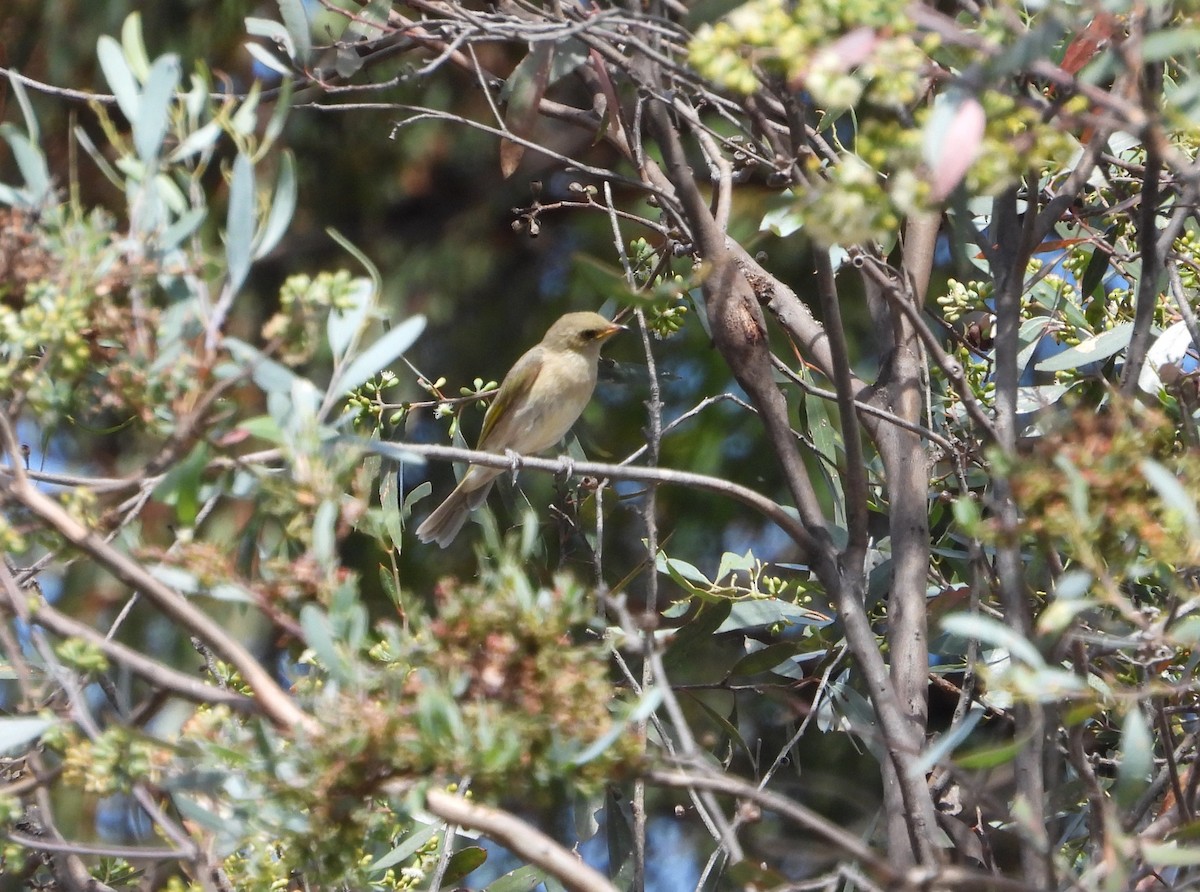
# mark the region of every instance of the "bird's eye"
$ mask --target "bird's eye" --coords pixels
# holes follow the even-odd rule
[[[596,329],[592,329],[590,330],[585,330],[583,333],[585,339],[589,340],[593,340],[600,336],[600,330]]]

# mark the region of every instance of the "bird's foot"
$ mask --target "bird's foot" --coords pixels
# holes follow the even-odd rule
[[[556,474],[561,476],[564,482],[569,481],[574,476],[575,468],[575,463],[572,457],[563,455],[559,458],[559,468]]]
[[[509,449],[505,449],[505,456],[509,462],[509,470],[515,480],[522,463],[522,456],[514,450]]]

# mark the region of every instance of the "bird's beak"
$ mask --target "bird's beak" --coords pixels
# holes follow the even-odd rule
[[[598,338],[601,342],[606,341],[606,340],[619,332],[629,330],[626,326],[616,323],[612,323],[609,327],[601,332]]]

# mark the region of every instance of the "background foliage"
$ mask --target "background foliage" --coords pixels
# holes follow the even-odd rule
[[[230,1],[218,3],[8,5],[0,17],[0,397],[3,689],[0,884],[7,888],[630,888],[1185,888],[1195,881],[1197,492],[1197,25],[1193,4],[908,4],[888,0],[608,5]],[[453,483],[449,464],[473,438],[496,379],[565,310],[618,312],[633,330],[612,344],[595,400],[564,449],[573,462],[532,458],[446,553],[416,545],[407,526]]]

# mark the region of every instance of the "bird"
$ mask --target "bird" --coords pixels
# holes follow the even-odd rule
[[[570,312],[553,323],[541,341],[523,354],[504,378],[485,415],[477,447],[480,452],[536,454],[558,443],[575,423],[590,400],[595,387],[601,347],[610,337],[627,328],[593,312]],[[446,548],[455,538],[472,512],[484,503],[501,469],[472,465],[452,492],[415,531],[418,540]]]

